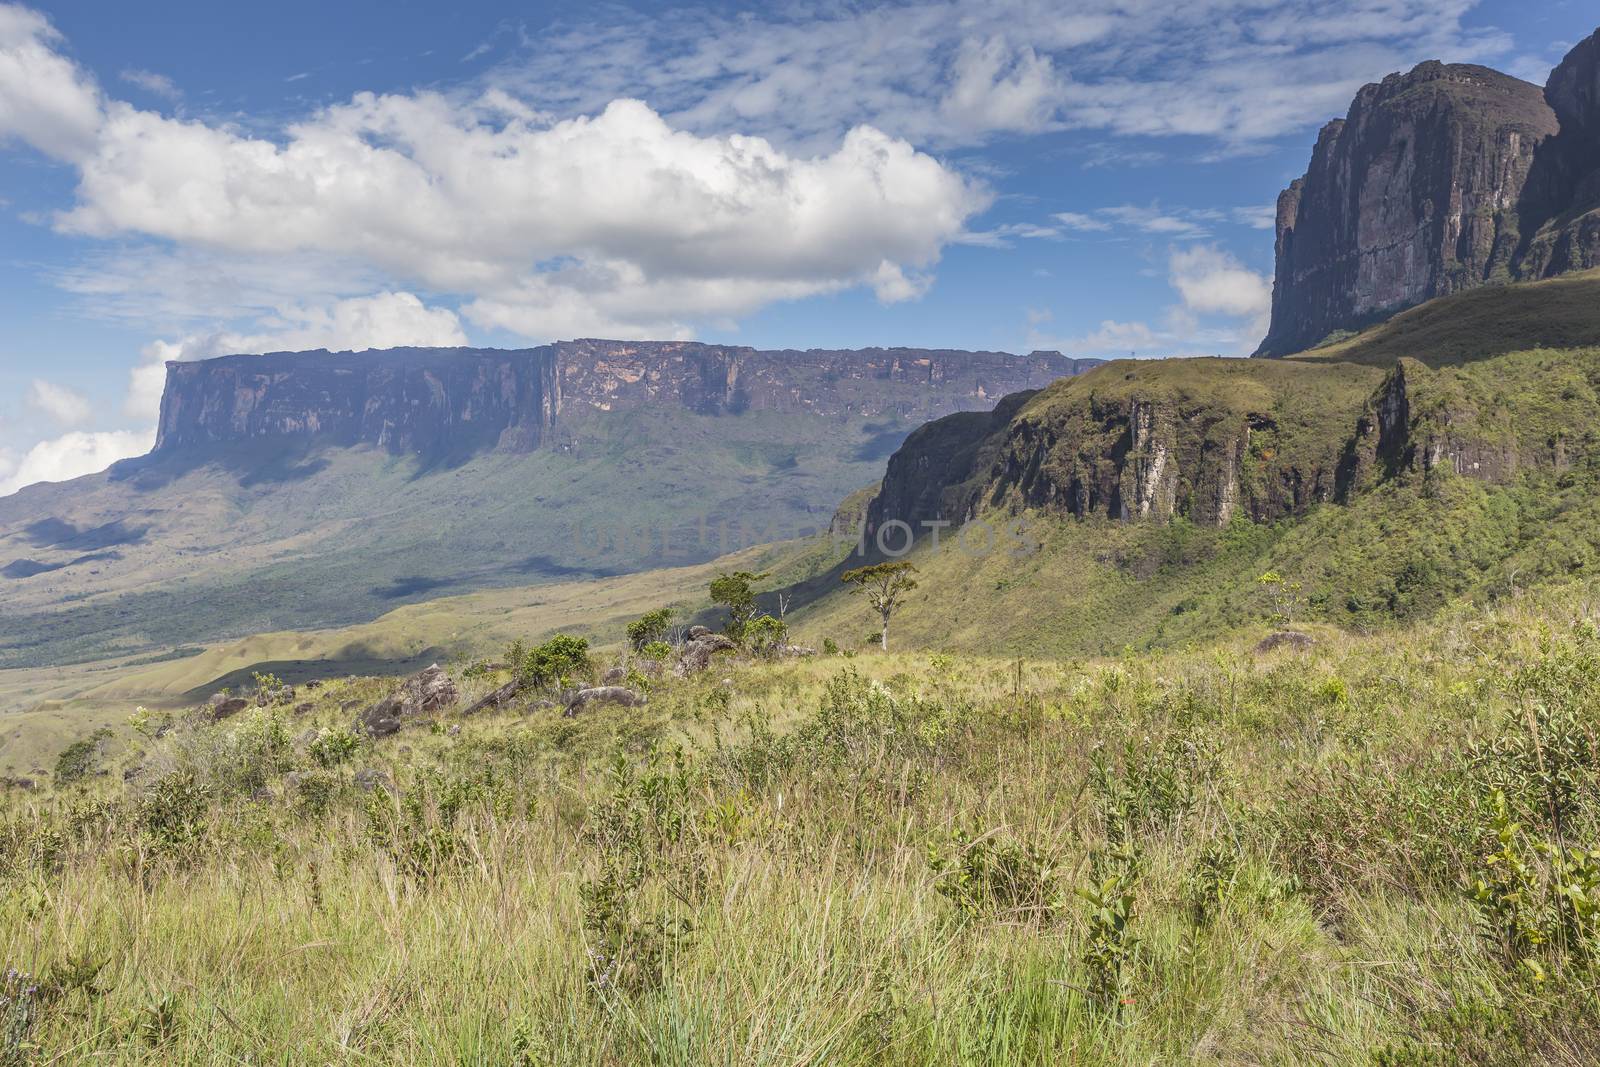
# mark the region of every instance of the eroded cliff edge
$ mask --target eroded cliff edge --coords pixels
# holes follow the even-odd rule
[[[1286,355],[1437,297],[1477,287],[1540,278],[1600,266],[1600,32],[1572,50],[1542,88],[1484,67],[1429,62],[1359,90],[1346,117],[1329,123],[1318,137],[1307,172],[1279,196],[1271,326],[1258,355]]]

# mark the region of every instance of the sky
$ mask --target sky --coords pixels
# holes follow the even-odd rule
[[[0,0],[0,493],[92,472],[151,446],[166,361],[265,351],[439,345],[522,347],[573,337],[687,339],[770,348],[905,346],[1062,352],[1077,356],[1247,355],[1266,330],[1276,194],[1304,169],[1316,132],[1363,84],[1426,59],[1483,63],[1541,84],[1562,54],[1600,24],[1591,3],[1438,0],[1015,0],[729,5],[281,0],[268,6],[176,0],[10,4]]]

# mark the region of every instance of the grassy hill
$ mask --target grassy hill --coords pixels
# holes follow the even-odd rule
[[[650,704],[563,717],[533,702],[465,718],[458,710],[505,676],[464,677],[461,701],[388,740],[351,739],[346,706],[383,696],[392,680],[347,678],[218,724],[152,719],[132,750],[79,752],[73,782],[0,796],[0,939],[16,977],[3,1038],[30,1055],[113,1063],[257,1061],[286,1053],[314,1062],[972,1064],[1586,1064],[1600,1054],[1595,973],[1600,880],[1584,857],[1600,842],[1600,767],[1589,741],[1600,640],[1588,615],[1598,589],[1586,581],[1370,637],[1328,632],[1311,652],[1250,653],[1263,628],[1189,650],[1073,660],[911,653],[771,663],[726,659],[706,675],[644,682]],[[1540,769],[1556,759],[1564,784],[1552,794]]]
[[[1536,348],[1566,349],[1600,346],[1600,271],[1588,271],[1535,282],[1488,287],[1441,298],[1400,313],[1372,327],[1287,358],[1300,361],[1325,361],[1387,366],[1403,355],[1437,367]]]

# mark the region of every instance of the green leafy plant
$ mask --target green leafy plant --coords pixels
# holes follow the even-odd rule
[[[626,635],[633,649],[642,652],[646,646],[665,642],[670,633],[675,613],[672,608],[661,608],[649,612],[627,626]]]
[[[558,634],[547,641],[526,651],[516,668],[523,684],[531,686],[548,686],[565,684],[574,677],[591,670],[588,640],[564,634]]]
[[[725,627],[726,636],[737,642],[743,642],[746,627],[759,612],[754,586],[769,576],[766,572],[737,571],[718,575],[709,585],[709,595],[712,602],[725,608],[728,613],[728,621]]]

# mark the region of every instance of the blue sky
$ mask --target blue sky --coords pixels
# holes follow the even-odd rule
[[[0,0],[0,492],[87,472],[148,447],[165,361],[244,351],[433,344],[520,346],[571,336],[680,337],[767,347],[928,346],[1144,356],[1248,352],[1262,333],[1271,268],[1271,207],[1279,190],[1302,171],[1318,126],[1344,111],[1358,85],[1430,58],[1485,63],[1540,83],[1563,52],[1600,23],[1590,4],[1432,0],[1198,0],[1183,6],[1122,0],[918,0],[904,4],[684,5],[351,2],[236,5],[191,2],[7,4]]]

